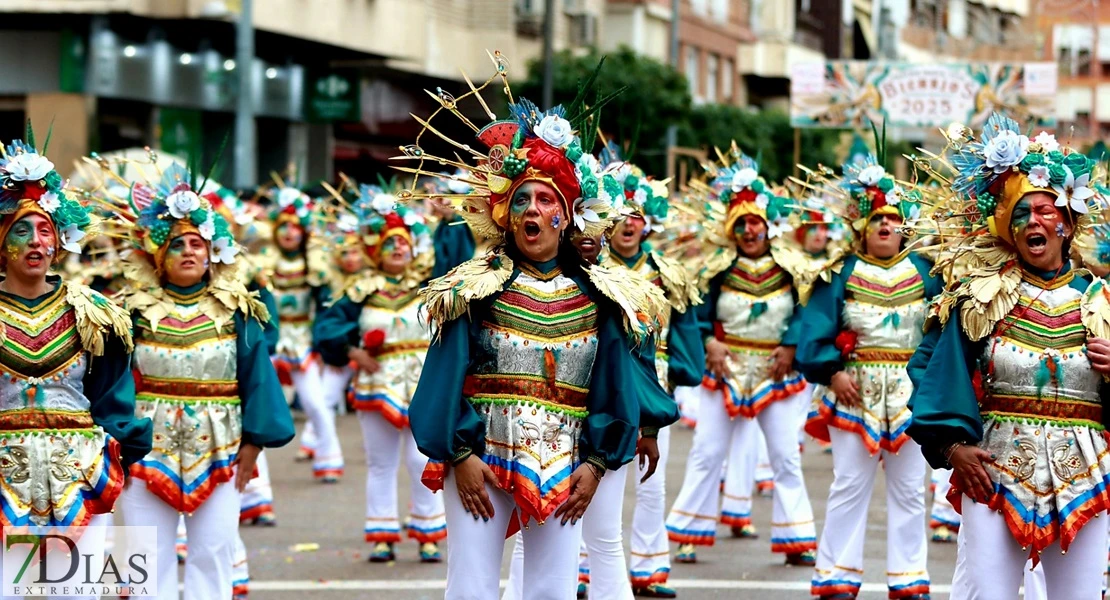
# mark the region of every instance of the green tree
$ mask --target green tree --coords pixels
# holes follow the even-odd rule
[[[626,91],[604,107],[596,123],[607,137],[625,146],[635,140],[634,156],[629,157],[649,173],[662,175],[665,171],[665,133],[670,124],[682,125],[690,112],[691,99],[685,77],[669,65],[637,54],[626,46],[605,55],[605,62],[596,86],[601,97],[626,86]],[[588,54],[577,56],[568,51],[555,53],[553,87],[555,104],[568,103],[577,95],[579,82],[587,79],[604,55],[592,49]],[[514,95],[526,97],[539,104],[542,99],[543,77],[543,61],[534,61],[529,64],[527,79],[514,86]],[[586,132],[579,132],[585,142],[590,142]]]

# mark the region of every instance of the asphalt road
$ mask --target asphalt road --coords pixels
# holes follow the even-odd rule
[[[249,550],[252,600],[292,600],[301,598],[418,600],[442,598],[446,566],[419,564],[416,543],[409,540],[398,546],[398,561],[387,565],[367,563],[368,545],[362,541],[366,466],[360,430],[353,414],[339,417],[339,430],[346,459],[346,476],[340,484],[325,486],[314,482],[309,464],[294,462],[295,444],[268,453],[279,524],[276,528],[243,527],[243,538]],[[807,598],[812,569],[783,566],[781,556],[769,552],[771,499],[758,497],[752,515],[763,537],[757,540],[729,539],[727,528],[721,528],[716,546],[699,550],[697,565],[672,565],[671,581],[683,600],[736,598],[787,599]],[[880,473],[870,506],[863,598],[874,599],[885,598],[885,482]],[[804,473],[820,532],[832,473],[832,459],[811,442],[803,455]],[[955,560],[955,545],[929,544],[929,567],[935,598],[946,598]],[[672,437],[672,456],[667,466],[668,508],[679,490],[693,431],[676,425]],[[407,507],[408,475],[401,467],[400,506]],[[626,532],[632,517],[631,476],[624,511]],[[319,544],[318,551],[296,551],[297,544]],[[508,545],[504,554],[503,577],[507,577],[507,566],[511,549]]]

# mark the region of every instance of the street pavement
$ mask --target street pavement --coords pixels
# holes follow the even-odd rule
[[[446,565],[420,565],[415,542],[408,540],[397,547],[398,560],[391,564],[368,564],[369,545],[363,542],[366,463],[356,416],[348,413],[337,420],[346,462],[346,475],[340,484],[324,485],[313,482],[310,464],[293,462],[296,444],[268,452],[279,526],[272,528],[244,526],[242,535],[249,551],[252,600],[343,599],[431,600],[443,598]],[[757,598],[770,600],[807,598],[812,569],[782,565],[782,555],[772,555],[769,550],[771,498],[758,497],[752,515],[762,537],[756,540],[732,539],[722,526],[716,546],[699,549],[697,565],[672,564],[671,581],[683,600]],[[886,599],[885,577],[886,517],[885,481],[881,473],[877,478],[869,513],[868,539],[865,548],[865,584],[861,599]],[[820,533],[832,472],[832,458],[811,441],[802,456],[805,478]],[[672,455],[666,468],[668,509],[679,491],[693,434],[692,430],[676,424],[672,437]],[[947,598],[955,560],[955,545],[929,543],[929,566],[934,598]],[[634,502],[630,475],[624,510],[626,547]],[[409,476],[402,468],[399,487],[402,518],[408,502]],[[503,558],[502,578],[506,578],[511,545],[507,543]],[[305,549],[304,544],[318,544],[318,550]],[[298,432],[304,424],[298,419]]]

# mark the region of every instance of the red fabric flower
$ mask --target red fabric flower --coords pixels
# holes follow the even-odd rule
[[[36,182],[33,182],[28,184],[23,185],[23,193],[19,196],[22,198],[29,199],[37,201],[48,191],[44,186],[40,185]]]
[[[380,329],[375,329],[366,332],[364,335],[362,340],[364,349],[368,350],[372,354],[381,349],[385,342],[386,334],[384,330]]]
[[[858,341],[858,334],[851,330],[843,330],[836,336],[834,344],[836,348],[840,350],[842,357],[846,359],[855,352]]]
[[[877,187],[868,187],[866,190],[866,195],[871,201],[871,211],[873,212],[887,205],[886,196],[884,192]]]
[[[745,202],[754,202],[757,197],[757,193],[750,188],[746,188],[737,193],[734,193],[730,202],[730,208]]]
[[[544,177],[550,178],[554,186],[561,195],[564,202],[564,208],[569,216],[572,212],[572,203],[581,196],[581,188],[575,172],[575,166],[566,156],[562,149],[556,148],[536,137],[530,137],[524,141],[522,148],[526,153],[529,168],[539,172]],[[509,192],[515,189],[515,184],[503,193],[491,193],[490,206],[495,207],[509,200]],[[514,178],[514,184],[528,180],[526,172]],[[504,227],[508,223],[498,223]],[[495,210],[495,221],[497,213]]]
[[[383,232],[396,228],[401,228],[408,229],[403,220],[402,217],[395,212],[385,215],[385,227]]]

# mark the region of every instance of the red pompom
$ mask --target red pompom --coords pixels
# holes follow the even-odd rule
[[[758,195],[757,193],[749,188],[746,188],[741,191],[733,194],[732,199],[730,203],[730,207],[743,203],[755,201]]]
[[[840,350],[842,357],[846,359],[855,352],[858,341],[858,334],[850,330],[843,330],[836,336],[834,344],[836,348]]]
[[[871,201],[871,213],[886,206],[887,204],[885,193],[876,187],[868,187],[866,193],[866,194]]]
[[[385,224],[386,222],[385,230],[397,228],[407,228],[401,216],[394,212],[392,212],[385,215]]]
[[[369,351],[373,352],[381,348],[385,342],[386,334],[384,330],[380,329],[375,329],[366,332],[363,337],[363,347]]]

